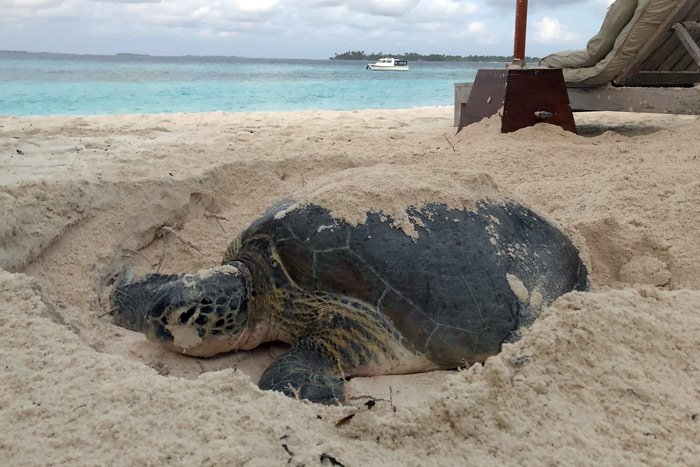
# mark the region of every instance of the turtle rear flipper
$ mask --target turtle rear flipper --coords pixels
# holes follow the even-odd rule
[[[110,305],[113,310],[112,314],[115,324],[134,331],[143,332],[145,318],[151,308],[152,299],[159,287],[174,280],[178,279],[180,275],[173,274],[169,275],[163,274],[149,274],[134,282],[132,269],[125,267],[116,277],[110,299]]]
[[[261,376],[258,386],[264,390],[273,390],[282,392],[288,396],[329,405],[340,404],[344,399],[344,380],[333,371],[338,367],[312,350],[317,345],[312,341],[307,339],[300,341],[270,365]]]

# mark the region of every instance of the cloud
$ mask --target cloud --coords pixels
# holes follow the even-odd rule
[[[476,3],[468,1],[452,0],[422,0],[416,7],[401,17],[402,24],[409,24],[418,27],[426,23],[433,23],[438,28],[458,24],[462,27],[470,22],[479,9],[479,7]]]
[[[290,27],[300,31],[305,27],[307,31],[312,29],[315,35],[352,38],[348,43],[357,44],[371,37],[381,38],[381,44],[404,43],[406,39],[414,39],[417,33],[426,33],[432,36],[438,37],[455,24],[466,25],[472,20],[479,7],[475,1],[465,0],[397,0],[380,2],[337,0],[292,0],[299,21],[290,22]]]
[[[467,31],[470,36],[474,36],[482,34],[486,31],[486,26],[483,22],[479,21],[472,21],[468,26]]]
[[[348,9],[365,13],[382,16],[398,17],[402,16],[412,9],[418,4],[420,0],[358,0],[346,3]]]
[[[471,14],[479,8],[473,1],[457,0],[297,0],[297,6],[309,8],[322,7],[343,7],[346,11],[366,14],[374,16],[393,17],[405,17],[417,11],[435,13],[443,20],[447,20],[452,14]]]
[[[52,7],[64,3],[59,0],[0,0],[0,5],[3,9],[8,8],[39,8]]]
[[[589,9],[594,10],[606,9],[616,0],[529,0],[528,7],[529,12],[539,10],[566,9],[580,5],[580,9]],[[500,10],[506,10],[515,12],[516,0],[485,0],[485,4]]]
[[[300,6],[313,8],[314,7],[328,7],[345,5],[346,1],[344,0],[306,0],[301,2],[300,1]]]
[[[576,34],[572,32],[556,18],[545,16],[539,21],[535,21],[531,24],[534,26],[534,32],[533,36],[536,41],[542,43],[558,43],[571,41],[579,38]]]
[[[392,18],[400,18],[409,23],[435,23],[439,26],[428,25],[427,29],[439,28],[440,24],[464,22],[479,9],[476,0],[221,0],[210,2],[196,0],[0,0],[4,18],[0,16],[0,24],[17,19],[29,24],[42,17],[71,17],[85,22],[98,21],[109,23],[104,25],[107,29],[123,27],[126,31],[139,29],[144,30],[150,25],[166,28],[199,28],[203,30],[232,31],[248,28],[250,22],[254,22],[276,30],[293,30],[305,25],[319,25],[327,19],[334,24],[360,30],[371,29]]]
[[[313,7],[322,6],[320,7],[327,6],[338,6],[343,5],[347,2],[344,0],[308,0],[305,2],[306,6]]]
[[[484,22],[479,20],[475,20],[468,23],[466,28],[465,28],[453,33],[451,37],[452,37],[458,40],[468,40],[468,43],[488,44],[489,45],[497,43],[499,40],[498,34],[494,33],[494,29],[490,27]],[[472,50],[470,53],[478,54],[482,52],[477,50]]]
[[[266,13],[272,10],[278,4],[278,0],[234,0],[232,3],[236,9],[243,12],[252,13]]]
[[[432,0],[434,1],[424,2],[429,4],[435,15],[440,17],[444,20],[448,20],[457,16],[470,16],[476,13],[479,8],[477,4],[472,2],[465,2],[457,0],[456,1],[448,0]]]
[[[160,0],[93,0],[97,2],[114,3],[118,3],[116,4],[123,3],[159,3],[162,1]]]
[[[0,7],[3,7],[3,17],[0,21],[22,21],[28,24],[43,18],[67,18],[80,19],[87,23],[91,21],[100,22],[107,28],[123,27],[125,32],[153,25],[165,27],[213,29],[222,31],[236,30],[250,22],[265,22],[272,11],[277,7],[280,0],[221,0],[214,2],[205,2],[201,0],[74,0],[70,1],[60,0],[0,0]]]
[[[528,4],[529,8],[530,9],[542,7],[557,7],[590,2],[591,0],[530,0]],[[489,0],[487,4],[503,8],[507,8],[514,11],[516,4],[515,0]],[[592,0],[595,1],[601,1],[599,0]]]
[[[43,21],[54,18],[66,18],[75,15],[78,10],[76,2],[60,0],[0,0],[0,11],[2,11],[2,15],[0,15],[0,24],[4,22],[27,21]]]
[[[123,6],[124,10],[122,16],[126,20],[132,20],[138,28],[146,28],[150,25],[166,29],[179,28],[193,29],[204,35],[250,31],[259,28],[260,32],[270,31],[280,24],[276,22],[269,23],[268,19],[278,5],[278,0],[221,0],[217,2],[203,2],[199,0],[178,0],[176,1],[164,1],[157,3],[128,3]]]
[[[296,56],[322,55],[327,48],[338,51],[362,48],[369,51],[383,50],[470,54],[507,53],[511,50],[515,0],[165,0],[0,0],[0,39],[16,48],[94,51],[112,47],[112,43],[127,44],[135,52],[157,53],[160,49],[170,54],[200,50],[203,54],[223,50],[233,54],[270,56],[281,54]],[[529,4],[540,9],[530,8],[529,36],[535,49],[589,36],[596,32],[610,0],[530,0]],[[26,39],[33,36],[35,44]]]

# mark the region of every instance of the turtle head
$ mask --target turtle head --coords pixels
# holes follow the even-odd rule
[[[144,331],[149,340],[156,341],[177,352],[196,356],[209,356],[217,353],[238,349],[246,339],[246,328],[250,298],[248,292],[250,275],[246,267],[241,262],[200,271],[193,274],[186,274],[159,287],[154,295],[149,313],[145,320]]]

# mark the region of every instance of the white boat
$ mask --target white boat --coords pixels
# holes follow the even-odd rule
[[[368,64],[366,68],[372,70],[377,71],[381,70],[392,71],[408,71],[409,69],[408,62],[405,60],[400,60],[388,57],[385,57],[373,64]]]

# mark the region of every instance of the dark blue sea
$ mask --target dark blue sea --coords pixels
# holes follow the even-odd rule
[[[503,67],[503,63],[433,62],[410,62],[410,72],[367,71],[365,61],[265,59],[229,57],[164,57],[123,54],[107,56],[10,52],[0,52],[0,115],[24,116],[29,115],[87,115],[223,111],[227,112],[388,109],[453,105],[454,82],[473,81],[477,69]]]

